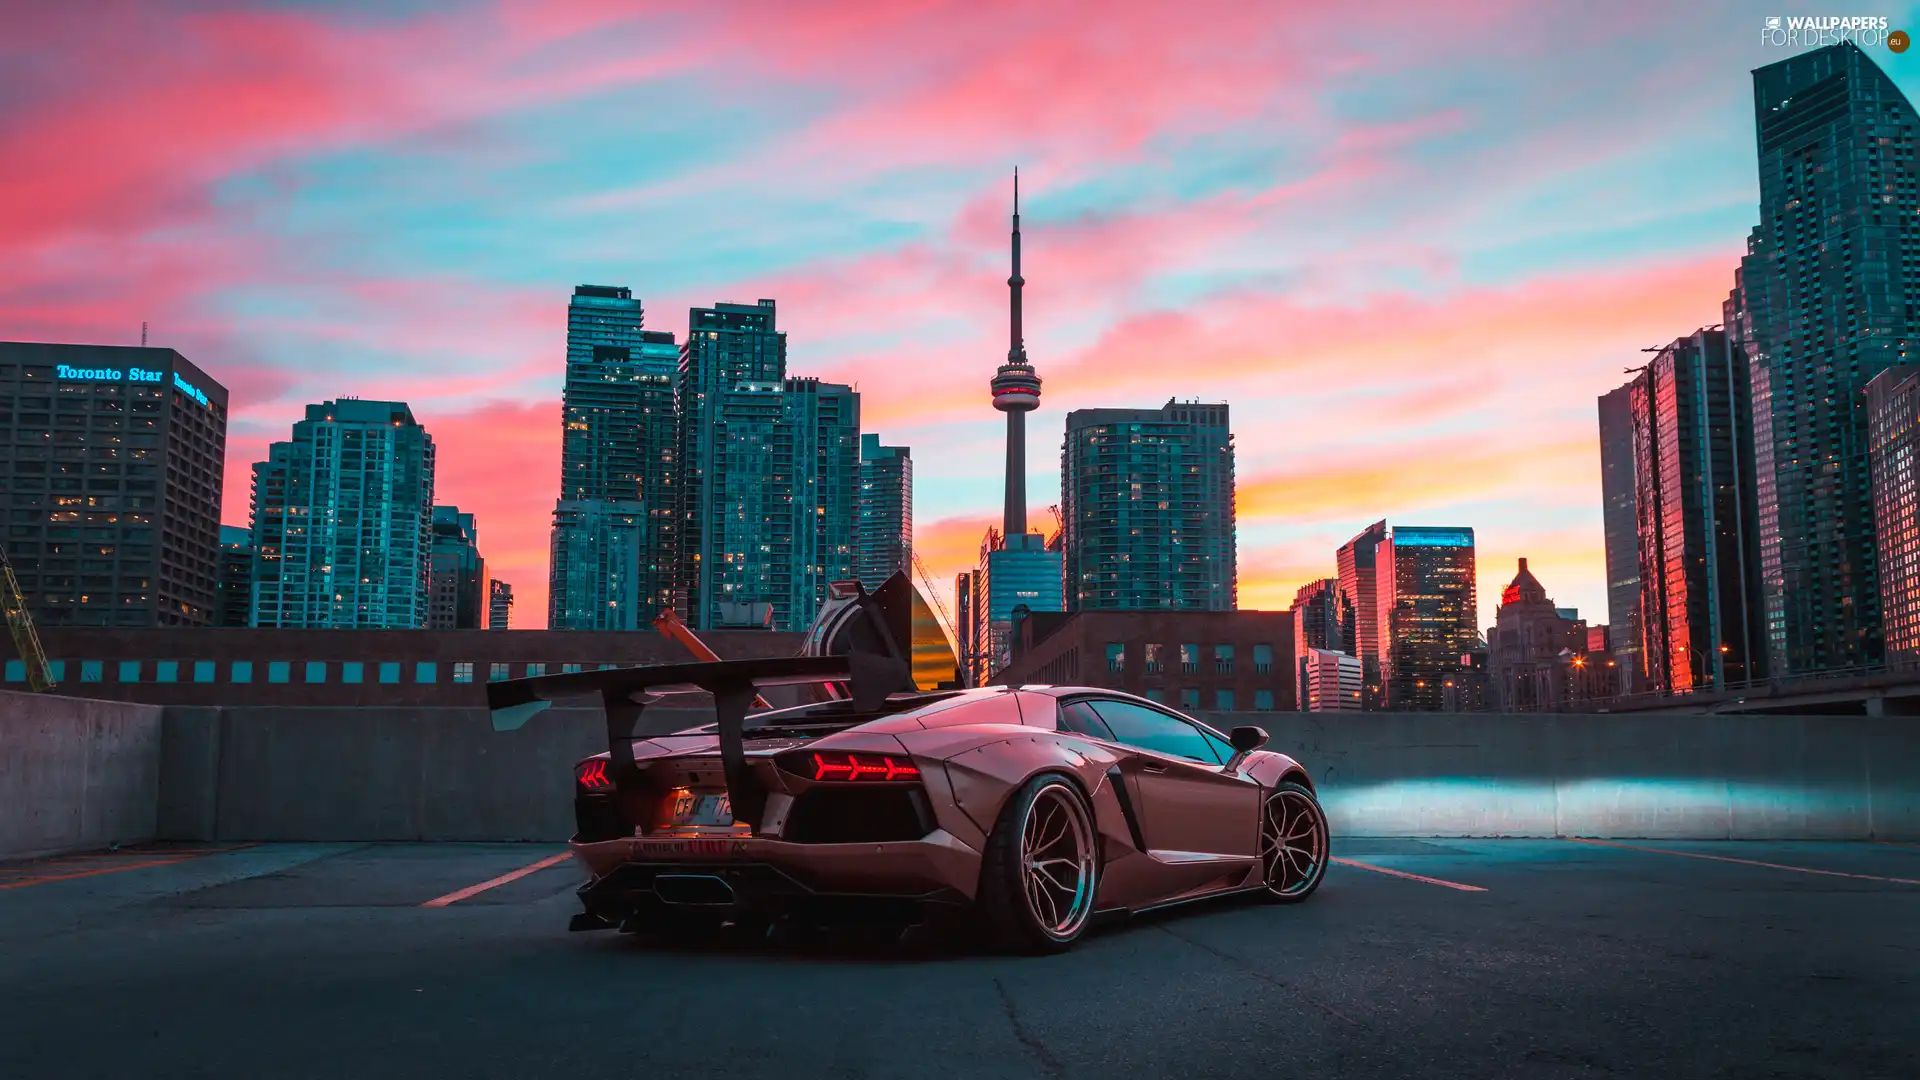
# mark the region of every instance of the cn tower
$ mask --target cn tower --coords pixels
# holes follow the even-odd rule
[[[1029,361],[1024,346],[1022,324],[1022,289],[1024,282],[1020,268],[1020,242],[1017,167],[1014,176],[1012,230],[1012,271],[1008,281],[1010,292],[1010,346],[1005,363],[999,367],[990,385],[994,407],[1006,414],[1007,426],[1003,528],[1003,543],[1010,547],[1018,547],[1027,530],[1026,496],[1024,471],[1025,415],[1039,406],[1041,381]]]

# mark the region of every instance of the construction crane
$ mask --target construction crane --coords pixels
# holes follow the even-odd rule
[[[15,646],[23,662],[29,691],[38,693],[51,691],[56,684],[14,572],[4,550],[0,547],[0,604]]]
[[[651,623],[658,632],[678,642],[702,662],[715,662],[722,659],[708,646],[680,619],[672,608],[664,608]],[[762,697],[756,694],[753,706],[762,709],[771,709],[770,704]]]
[[[1055,530],[1052,536],[1045,543],[1046,550],[1051,551],[1059,550],[1064,531],[1064,524],[1059,505],[1053,503],[1048,509],[1055,523]]]

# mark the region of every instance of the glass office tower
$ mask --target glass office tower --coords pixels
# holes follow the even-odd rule
[[[1621,673],[1620,684],[1622,692],[1636,692],[1642,685],[1640,555],[1635,490],[1632,389],[1632,382],[1598,398],[1598,412],[1602,475],[1604,543],[1607,582],[1609,643]]]
[[[1914,108],[1893,82],[1856,46],[1848,43],[1806,52],[1753,71],[1760,188],[1760,221],[1741,266],[1740,295],[1729,307],[1742,313],[1741,345],[1751,362],[1763,597],[1770,672],[1788,676],[1874,665],[1882,658],[1880,573],[1873,544],[1872,502],[1863,389],[1875,374],[1910,357],[1920,313],[1920,180]]]
[[[1765,676],[1765,659],[1753,453],[1750,431],[1749,370],[1743,351],[1720,330],[1703,330],[1667,345],[1629,387],[1633,430],[1643,667],[1648,689],[1678,691],[1716,688]]]
[[[1478,647],[1474,533],[1472,529],[1395,526],[1375,548],[1376,607],[1381,658],[1381,677],[1387,709],[1405,711],[1439,711],[1450,704],[1449,681],[1457,681],[1470,665],[1467,659]]]
[[[1904,365],[1887,369],[1867,384],[1866,396],[1869,420],[1870,466],[1876,528],[1876,549],[1881,571],[1884,635],[1888,664],[1904,670],[1920,669],[1920,366]]]

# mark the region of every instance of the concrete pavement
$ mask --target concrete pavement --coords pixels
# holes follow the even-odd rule
[[[1298,908],[1232,902],[1160,914],[1097,934],[1068,955],[1039,959],[911,953],[841,943],[671,942],[564,931],[578,877],[569,862],[511,876],[556,852],[552,845],[185,845],[0,869],[0,1073],[10,1078],[495,1078],[1121,1077],[1900,1077],[1920,1076],[1920,845],[1631,841],[1620,847],[1551,840],[1346,839],[1319,895]],[[441,908],[420,905],[504,877]]]

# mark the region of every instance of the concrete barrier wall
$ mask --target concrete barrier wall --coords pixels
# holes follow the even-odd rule
[[[167,782],[162,786],[161,833],[169,839],[359,841],[550,841],[572,835],[572,766],[577,760],[606,749],[604,717],[598,708],[554,708],[516,732],[494,732],[485,708],[265,707],[167,709]],[[678,730],[710,719],[700,710],[661,710],[647,712],[643,733]]]
[[[156,706],[0,691],[0,859],[25,858],[154,839],[161,763],[162,709]]]
[[[1920,839],[1920,727],[1911,718],[1743,715],[1407,714],[1229,714],[1205,714],[1212,725],[1258,724],[1273,737],[1268,747],[1295,756],[1310,770],[1337,834],[1354,836],[1561,836],[1747,839]]]
[[[1224,730],[1243,722],[1266,727],[1274,749],[1294,755],[1310,769],[1338,834],[1352,836],[1575,836],[1655,838],[1920,840],[1920,726],[1904,718],[1758,716],[1228,713],[1204,717]],[[605,746],[599,710],[555,708],[516,733],[495,733],[483,709],[310,707],[169,708],[163,736],[149,736],[147,754],[165,766],[146,789],[162,838],[238,840],[560,840],[571,834],[570,765]],[[0,779],[22,794],[0,805],[0,815],[24,805],[73,806],[78,795],[55,792],[32,798],[21,781]],[[704,721],[704,713],[677,710],[649,714],[648,731],[668,731]],[[137,801],[138,784],[130,782],[124,805]]]

